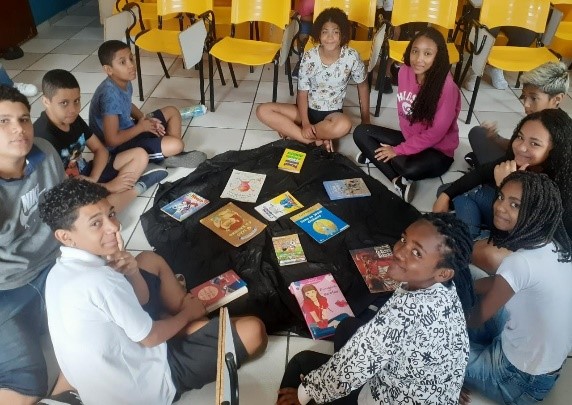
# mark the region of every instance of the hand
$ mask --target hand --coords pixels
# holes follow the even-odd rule
[[[194,296],[190,293],[187,293],[183,299],[181,311],[185,311],[188,317],[189,322],[196,320],[206,315],[206,309],[202,301]]]
[[[88,176],[81,175],[74,177],[77,179],[79,179],[87,181],[94,183],[98,182],[97,181],[97,180],[90,177]]]
[[[375,158],[379,161],[387,162],[393,158],[397,155],[392,146],[379,143],[381,147],[375,150]]]
[[[443,192],[438,197],[433,206],[432,210],[434,213],[447,212],[449,211],[450,202],[450,198],[447,194]]]
[[[503,180],[510,174],[518,170],[525,171],[530,164],[526,164],[520,167],[518,167],[515,160],[510,160],[508,161],[502,162],[497,165],[494,170],[494,176],[497,187],[499,187]]]
[[[306,139],[316,139],[316,130],[314,126],[315,125],[308,124],[304,125],[303,123],[302,128],[302,136]]]
[[[146,118],[148,117],[144,117],[138,120],[137,126],[139,126],[140,132],[150,132],[159,137],[161,136],[157,131],[155,122],[153,120],[155,119]]]
[[[298,388],[283,388],[278,391],[278,397],[276,405],[300,405],[298,397]]]
[[[121,173],[117,175],[114,179],[106,183],[101,184],[111,193],[118,193],[123,192],[129,190],[133,188],[137,179],[135,177],[133,172],[124,172],[126,173]]]
[[[161,137],[166,135],[166,130],[164,126],[160,120],[156,118],[151,118],[152,123],[153,122],[158,135],[161,136]]]
[[[106,257],[107,261],[107,265],[112,268],[116,271],[126,276],[130,276],[134,274],[139,271],[139,267],[137,262],[135,258],[128,252],[124,251],[124,243],[119,230],[115,234],[116,237],[118,250],[114,253]]]

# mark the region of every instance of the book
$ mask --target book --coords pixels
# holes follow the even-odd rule
[[[162,207],[161,210],[178,221],[182,221],[202,208],[210,202],[206,199],[193,192],[188,192]]]
[[[217,374],[215,388],[216,404],[238,404],[238,380],[236,352],[230,318],[227,308],[223,307],[219,311],[219,320],[217,358]]]
[[[393,280],[387,276],[387,269],[392,260],[393,256],[392,250],[389,245],[385,244],[380,246],[358,249],[350,250],[350,254],[355,263],[358,270],[362,276],[370,292],[374,293],[394,291],[400,283]]]
[[[238,276],[234,270],[228,270],[226,272],[191,289],[190,293],[203,302],[208,312],[211,312],[247,293],[248,291],[246,283]]]
[[[336,235],[349,227],[349,225],[320,204],[318,203],[289,218],[310,235],[315,240],[319,243],[322,243]]]
[[[291,283],[289,287],[290,292],[294,295],[301,309],[313,339],[320,339],[333,335],[338,324],[344,319],[354,315],[334,278],[330,273],[327,274]]]
[[[264,218],[270,221],[274,221],[283,216],[304,207],[303,205],[288,192],[286,192],[277,196],[266,202],[255,207],[255,210],[259,212]]]
[[[300,173],[304,160],[306,156],[306,153],[286,148],[278,164],[278,168],[285,171],[296,173]]]
[[[233,246],[237,247],[245,243],[263,231],[266,225],[256,219],[235,205],[232,201],[200,220],[201,224],[210,229]]]
[[[228,181],[220,197],[223,198],[228,198],[244,202],[256,202],[266,177],[265,174],[252,173],[233,169]]]
[[[362,178],[350,178],[352,179],[347,179],[328,181],[324,181],[323,184],[330,199],[333,200],[371,196],[370,192]]]
[[[280,267],[283,266],[299,263],[306,262],[306,258],[301,244],[297,234],[274,237],[273,236],[272,241]]]

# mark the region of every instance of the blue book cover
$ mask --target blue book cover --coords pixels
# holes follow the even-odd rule
[[[294,222],[311,236],[315,240],[319,243],[322,243],[336,235],[349,227],[350,226],[338,217],[318,203],[312,206],[296,215],[292,216],[291,219]]]
[[[210,201],[193,192],[190,192],[185,194],[161,208],[161,210],[173,218],[179,221],[182,221],[208,204]]]
[[[354,178],[350,179],[346,179],[329,181],[324,181],[323,184],[330,199],[333,200],[371,196],[370,192],[362,178]]]

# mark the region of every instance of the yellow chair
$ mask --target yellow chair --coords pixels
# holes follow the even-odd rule
[[[547,62],[558,61],[558,57],[541,43],[540,38],[544,32],[550,9],[550,0],[483,0],[479,21],[473,21],[476,37],[489,37],[494,40],[488,29],[504,26],[514,26],[528,29],[538,34],[537,47],[489,46],[490,52],[486,55],[486,62],[493,67],[506,71],[520,72],[529,71]],[[470,123],[471,118],[478,92],[480,80],[484,71],[472,69],[477,77],[469,108],[466,124]],[[487,41],[481,39],[473,42],[472,53],[463,73],[464,78],[475,52],[482,56]]]
[[[543,42],[553,50],[568,58],[572,57],[572,0],[552,0],[551,3],[555,6],[551,15],[551,21],[554,20],[555,26],[555,31],[552,38],[548,39],[543,38]]]
[[[290,70],[289,55],[293,40],[298,28],[298,23],[294,19],[290,24],[290,0],[233,0],[231,6],[231,35],[223,38],[217,42],[210,48],[209,55],[220,61],[228,63],[234,87],[238,87],[232,64],[240,64],[250,66],[259,66],[269,63],[274,63],[274,73],[272,101],[275,102],[277,97],[278,67],[285,63],[290,87],[290,94],[294,95]],[[282,38],[282,43],[278,43],[234,38],[234,26],[244,22],[265,22],[284,30]],[[211,104],[211,110],[214,105],[214,89],[211,58],[209,58],[209,81]],[[287,48],[287,52],[281,51]]]

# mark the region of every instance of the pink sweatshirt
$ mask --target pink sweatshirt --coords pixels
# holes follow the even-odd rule
[[[428,127],[425,123],[416,122],[412,125],[407,118],[414,100],[419,92],[421,87],[416,81],[415,73],[411,67],[403,64],[399,70],[398,79],[397,105],[400,129],[406,140],[393,148],[398,155],[412,155],[429,148],[436,149],[453,158],[455,150],[459,144],[459,133],[457,121],[461,106],[460,92],[450,73],[446,77],[432,126]]]

